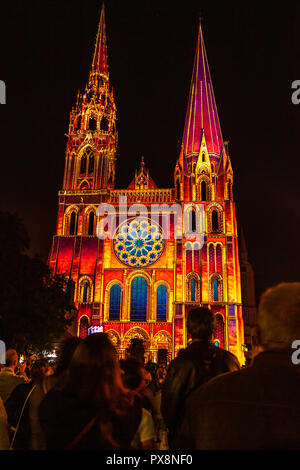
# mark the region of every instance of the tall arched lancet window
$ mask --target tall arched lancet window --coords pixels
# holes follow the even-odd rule
[[[164,285],[160,285],[157,290],[157,321],[166,321],[167,317],[167,287]]]
[[[86,154],[84,153],[81,158],[80,165],[80,174],[84,174],[84,175],[86,174],[87,158]]]
[[[89,120],[89,129],[94,131],[95,130],[97,129],[97,122],[95,117],[90,117]]]
[[[176,198],[177,200],[181,200],[181,196],[180,192],[181,194],[180,187],[180,183],[179,179],[177,179],[176,184]]]
[[[207,186],[205,181],[202,181],[201,184],[201,201],[207,201]]]
[[[94,169],[94,155],[92,152],[89,157],[89,159],[88,174],[89,174],[93,173]]]
[[[223,293],[222,288],[222,278],[218,275],[213,275],[212,279],[211,280],[211,292],[210,296],[212,301],[215,302],[222,302]]]
[[[205,162],[205,153],[203,153],[202,156],[202,162]]]
[[[94,235],[95,223],[95,214],[92,210],[89,214],[88,219],[88,235]]]
[[[94,170],[94,161],[95,161],[93,149],[91,147],[87,147],[84,151],[81,156],[80,165],[80,178],[90,175]]]
[[[147,310],[148,290],[148,286],[147,282],[145,278],[141,276],[136,276],[133,280],[131,284],[131,292],[130,315],[130,321],[147,321]]]
[[[109,303],[109,320],[120,320],[121,302],[121,288],[118,284],[114,284],[111,288],[110,290]]]
[[[194,302],[196,301],[196,281],[193,277],[190,282],[190,299],[193,303]]]
[[[108,119],[104,116],[101,121],[101,130],[105,131],[106,133],[108,130]]]
[[[83,284],[82,291],[82,301],[83,303],[87,303],[89,299],[89,291],[90,287],[88,282],[87,281]]]
[[[211,214],[212,228],[212,232],[218,232],[219,230],[219,220],[218,211],[214,210],[213,210]]]
[[[193,232],[197,231],[196,230],[196,212],[195,208],[192,208],[189,215],[190,215],[190,223],[189,230],[191,230]]]
[[[219,301],[219,284],[218,286],[219,282],[218,279],[214,279],[213,282],[213,293],[214,301]]]
[[[70,223],[69,234],[72,235],[76,235],[77,229],[77,215],[75,211],[72,211],[70,215]]]

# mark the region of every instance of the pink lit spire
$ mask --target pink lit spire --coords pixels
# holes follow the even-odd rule
[[[103,2],[101,12],[99,26],[96,41],[94,54],[92,66],[93,71],[97,71],[106,75],[108,75],[107,56],[106,36],[104,11],[105,9]]]
[[[223,141],[213,89],[205,47],[202,30],[201,21],[200,21],[198,37],[192,77],[183,137],[183,144],[184,154],[188,157],[192,155],[198,155],[199,153],[202,135],[202,129],[204,129],[205,136],[208,152],[219,154]]]

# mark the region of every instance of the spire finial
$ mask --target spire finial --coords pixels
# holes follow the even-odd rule
[[[196,48],[193,70],[189,96],[188,106],[186,116],[183,139],[184,152],[187,157],[199,154],[202,137],[204,131],[208,152],[219,154],[223,141],[217,110],[209,67],[205,47],[201,24],[203,18],[201,14],[199,16],[199,29]]]
[[[99,25],[96,40],[92,66],[93,71],[97,71],[106,75],[108,75],[107,56],[106,32],[105,21],[105,6],[103,1],[101,11]]]

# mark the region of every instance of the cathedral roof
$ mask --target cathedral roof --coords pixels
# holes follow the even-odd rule
[[[183,137],[183,149],[186,156],[199,154],[202,134],[202,129],[204,130],[208,151],[210,153],[220,154],[220,149],[223,143],[222,133],[219,121],[212,83],[206,52],[204,42],[201,23],[200,23],[191,83]]]

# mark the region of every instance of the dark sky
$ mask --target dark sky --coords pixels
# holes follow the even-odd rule
[[[165,1],[106,0],[106,11],[110,80],[114,88],[118,117],[119,143],[117,169],[117,188],[129,185],[142,154],[152,177],[161,188],[173,186],[173,171],[177,154],[177,143],[182,136],[197,35],[199,13],[204,17],[203,30],[224,140],[230,140],[230,151],[234,172],[234,191],[239,226],[244,228],[250,260],[255,270],[257,294],[267,287],[281,281],[300,280],[299,230],[300,226],[299,152],[300,106],[293,105],[291,99],[291,83],[300,78],[299,2],[221,2],[187,0],[183,2]],[[0,79],[6,82],[8,104],[0,106],[1,177],[0,194],[1,208],[18,213],[25,220],[32,242],[32,251],[47,256],[55,229],[58,191],[62,183],[69,113],[75,103],[77,91],[85,86],[91,62],[102,2],[97,0],[67,1],[1,0],[0,5],[1,29]]]

